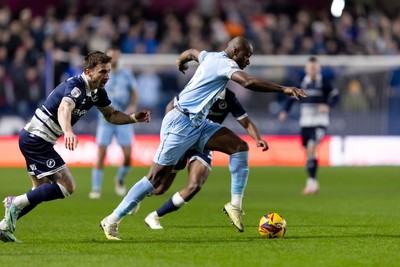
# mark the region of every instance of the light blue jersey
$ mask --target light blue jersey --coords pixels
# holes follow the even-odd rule
[[[210,52],[202,51],[199,55],[199,66],[194,75],[187,85],[175,99],[174,102],[175,109],[171,110],[164,118],[162,124],[160,134],[160,144],[153,161],[163,166],[175,165],[188,149],[193,148],[202,152],[208,140],[213,136],[213,134],[222,127],[221,124],[212,122],[206,118],[210,108],[217,99],[221,92],[225,89],[226,85],[233,73],[241,70],[236,62],[230,59],[225,52]]]
[[[110,73],[109,81],[106,83],[105,88],[110,99],[115,109],[125,112],[131,101],[131,97],[134,90],[138,88],[137,83],[132,71],[125,69],[119,69],[116,71]],[[111,144],[113,136],[115,136],[119,145],[124,146],[131,146],[132,138],[134,134],[133,127],[131,124],[119,125],[108,123],[101,114],[99,114],[96,135],[97,143],[102,146],[107,146]]]
[[[115,109],[119,110],[123,112],[125,111],[131,102],[132,91],[138,88],[136,80],[131,71],[127,69],[119,69],[116,71],[110,73],[109,77],[109,81],[106,83],[105,88],[110,99]]]
[[[199,55],[198,59],[200,64],[197,69],[193,77],[177,97],[174,102],[174,106],[176,106],[185,113],[189,113],[190,118],[192,125],[199,125],[206,117],[210,108],[218,98],[218,96],[225,87],[234,72],[241,70],[235,61],[229,58],[225,52],[210,52],[202,51]]]

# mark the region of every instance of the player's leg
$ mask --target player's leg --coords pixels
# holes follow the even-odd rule
[[[224,211],[227,213],[235,227],[240,231],[244,231],[244,227],[242,221],[242,201],[248,178],[249,169],[248,164],[248,144],[226,127],[223,127],[216,132],[215,132],[207,142],[205,146],[206,149],[219,151],[230,155],[229,168],[231,175],[231,201],[224,206]]]
[[[191,126],[189,117],[176,110],[172,110],[164,117],[161,128],[160,135],[161,142],[153,159],[153,162],[147,175],[145,176],[132,187],[117,208],[108,216],[101,221],[101,225],[107,238],[107,239],[120,240],[118,236],[118,226],[122,219],[142,201],[145,197],[153,192],[171,172],[178,161],[185,153],[188,147],[192,147],[198,139],[200,132],[197,127]]]
[[[306,154],[306,168],[308,176],[306,183],[306,186],[303,191],[303,194],[308,195],[317,193],[319,190],[319,183],[317,179],[318,162],[317,153],[317,149],[318,145],[323,137],[326,129],[319,127],[314,128],[306,128],[302,129],[303,144],[305,148]]]
[[[197,155],[191,157],[188,168],[188,182],[186,187],[178,192],[177,192],[157,210],[152,212],[145,218],[145,222],[150,228],[155,229],[162,229],[159,219],[169,213],[176,211],[185,205],[189,201],[201,190],[202,186],[207,179],[211,168],[211,151],[206,151],[203,154],[196,151],[193,155]]]
[[[107,150],[107,146],[100,146],[99,144],[98,148],[97,157],[96,161],[95,166],[92,170],[92,184],[91,191],[89,194],[89,198],[93,199],[97,199],[101,197],[101,193],[102,183],[104,175],[104,161]]]
[[[101,193],[102,183],[104,175],[104,162],[107,150],[107,148],[111,143],[114,134],[114,130],[115,126],[108,123],[103,120],[105,119],[99,119],[96,132],[96,142],[98,145],[98,149],[97,156],[94,168],[92,170],[92,186],[91,191],[89,194],[89,198],[93,199],[97,199],[101,197]]]
[[[117,195],[122,196],[126,195],[125,178],[129,173],[131,169],[131,152],[133,133],[133,126],[129,124],[125,125],[120,125],[116,127],[116,137],[119,145],[121,146],[124,158],[123,164],[119,168],[116,177],[114,178],[115,186],[115,191]]]

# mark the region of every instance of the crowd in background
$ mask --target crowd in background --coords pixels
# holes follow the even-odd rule
[[[398,55],[400,44],[400,13],[390,14],[380,9],[359,5],[355,5],[345,10],[341,18],[335,18],[330,15],[329,5],[325,8],[299,7],[291,3],[296,1],[263,1],[259,0],[219,1],[212,0],[196,1],[129,1],[90,0],[86,1],[53,1],[57,6],[50,4],[33,9],[29,7],[12,10],[12,6],[6,4],[0,5],[0,114],[17,113],[23,117],[30,116],[40,102],[61,80],[81,72],[81,56],[92,50],[104,51],[112,45],[118,45],[124,53],[178,53],[189,47],[208,50],[223,50],[228,40],[237,35],[243,35],[250,39],[254,47],[254,54],[276,55]],[[138,79],[158,87],[162,94],[164,90],[177,90],[173,75],[168,74],[161,77],[153,73],[143,73]]]

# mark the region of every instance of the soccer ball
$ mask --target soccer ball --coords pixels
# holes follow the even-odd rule
[[[284,218],[280,215],[277,213],[267,213],[260,219],[259,224],[259,232],[262,237],[267,238],[281,238],[285,235],[286,231],[286,222]]]

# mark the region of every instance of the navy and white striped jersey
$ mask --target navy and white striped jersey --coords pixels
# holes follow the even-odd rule
[[[214,122],[222,124],[222,123],[230,112],[232,115],[236,120],[240,120],[248,116],[246,112],[238,100],[233,92],[227,88],[219,95],[217,100],[211,107],[208,114],[207,118]]]
[[[63,133],[58,120],[58,109],[62,99],[65,97],[69,97],[74,101],[75,105],[71,115],[71,124],[72,126],[90,109],[94,106],[101,107],[106,107],[112,104],[108,97],[106,91],[97,89],[91,93],[88,83],[84,74],[80,74],[67,80],[56,87],[47,98],[42,106],[36,110],[34,115],[29,123],[24,128],[27,132],[37,135],[45,140],[54,144],[56,141]]]
[[[300,99],[300,118],[299,123],[300,127],[313,127],[320,126],[327,127],[329,124],[329,113],[321,112],[319,110],[319,104],[326,104],[330,106],[334,106],[338,102],[339,96],[339,90],[333,87],[331,81],[325,78],[320,74],[313,81],[310,76],[306,75],[303,80],[300,87],[306,91],[307,97]],[[295,100],[291,97],[285,104],[283,109],[288,113],[290,109]]]

